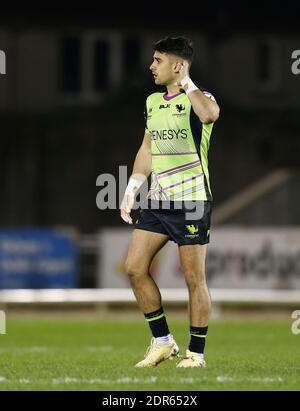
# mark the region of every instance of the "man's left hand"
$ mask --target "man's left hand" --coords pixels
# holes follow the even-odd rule
[[[182,86],[182,84],[181,82],[183,78],[188,77],[189,77],[189,63],[185,60],[184,59],[183,63],[177,63],[181,65],[180,69],[178,74],[179,74],[178,80],[175,83],[175,85],[180,86]]]

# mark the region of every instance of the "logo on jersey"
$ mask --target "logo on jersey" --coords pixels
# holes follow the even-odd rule
[[[168,108],[170,108],[171,105],[169,104],[164,104],[166,105],[162,104],[159,106],[159,109]]]
[[[187,114],[185,110],[185,105],[183,104],[176,104],[175,107],[176,108],[176,112],[174,112],[173,111],[172,116],[179,117],[186,116]]]
[[[176,107],[177,110],[180,114],[180,112],[185,110],[185,106],[182,104],[177,104]]]

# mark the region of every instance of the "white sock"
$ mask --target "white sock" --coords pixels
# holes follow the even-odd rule
[[[202,353],[190,352],[194,355],[196,355],[203,359],[204,358],[204,354]]]
[[[156,337],[155,339],[156,343],[161,344],[170,344],[173,340],[171,334],[168,334],[168,335],[160,337]]]

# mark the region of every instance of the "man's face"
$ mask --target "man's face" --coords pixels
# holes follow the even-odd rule
[[[153,57],[153,62],[150,67],[149,67],[153,75],[154,79],[156,85],[168,85],[174,83],[177,79],[180,68],[181,67],[182,59],[173,55],[166,53],[162,53],[155,50]]]

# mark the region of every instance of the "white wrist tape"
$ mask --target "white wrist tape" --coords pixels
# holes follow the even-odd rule
[[[126,189],[125,192],[126,195],[135,195],[136,193],[147,178],[145,175],[141,174],[133,174],[130,178]]]
[[[198,88],[193,82],[190,77],[186,76],[181,80],[181,85],[182,85],[187,95],[193,91],[198,90]]]

